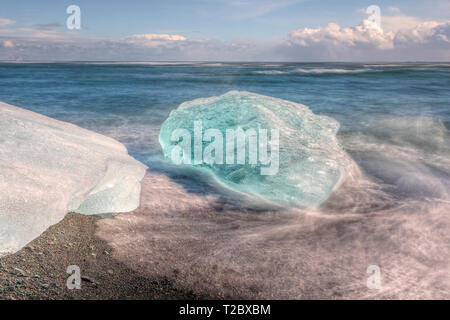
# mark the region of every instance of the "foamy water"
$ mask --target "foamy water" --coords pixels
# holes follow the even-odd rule
[[[180,287],[220,297],[234,298],[310,299],[315,298],[380,298],[423,299],[450,298],[450,243],[449,150],[449,132],[441,123],[425,118],[398,118],[376,123],[380,132],[394,134],[388,139],[376,142],[377,134],[349,134],[342,139],[348,151],[365,164],[362,171],[355,169],[355,175],[322,206],[315,210],[292,209],[281,211],[254,210],[234,195],[226,194],[207,179],[180,172],[173,175],[149,171],[144,181],[141,208],[136,211],[100,221],[98,235],[112,244],[118,259],[149,276],[170,276]],[[366,282],[369,276],[366,271],[370,265],[379,266],[381,271],[381,286],[380,290],[368,289]],[[434,153],[421,152],[418,146],[423,145]],[[198,182],[192,186],[191,179]]]
[[[226,298],[258,298],[289,299],[332,298],[450,298],[449,262],[450,248],[448,213],[450,204],[442,201],[397,201],[374,186],[370,189],[363,183],[357,188],[341,189],[341,194],[330,200],[329,206],[315,211],[294,210],[279,212],[256,212],[237,207],[233,202],[226,203],[217,195],[203,196],[187,190],[165,175],[149,173],[143,181],[142,207],[133,213],[119,215],[112,219],[101,220],[98,225],[98,235],[109,242],[114,248],[114,256],[131,267],[148,276],[168,276],[183,288]],[[369,290],[366,285],[367,277],[366,270],[369,265],[377,265],[381,268],[382,290]],[[342,208],[342,202],[352,206]]]
[[[350,74],[368,72],[372,71],[373,72],[377,70],[367,68],[361,69],[348,69],[326,68],[308,68],[310,69],[303,68],[296,68],[298,69],[286,70],[264,70],[254,71],[255,74],[275,75],[296,74]]]

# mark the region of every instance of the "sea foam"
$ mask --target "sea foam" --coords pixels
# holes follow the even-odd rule
[[[297,69],[281,70],[262,70],[254,71],[253,74],[274,75],[281,75],[304,74],[313,74],[311,75],[318,74],[355,74],[369,72],[376,72],[372,69],[365,69],[367,68],[361,69],[362,68],[356,69],[348,69],[326,68],[295,68]]]

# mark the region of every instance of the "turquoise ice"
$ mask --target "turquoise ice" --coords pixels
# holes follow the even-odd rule
[[[231,91],[218,97],[202,98],[183,103],[176,109],[172,111],[161,127],[159,138],[164,154],[169,159],[173,159],[172,152],[183,141],[171,138],[176,129],[184,129],[190,132],[192,149],[186,151],[189,159],[194,159],[194,122],[201,122],[203,134],[207,129],[218,129],[225,138],[227,130],[240,128],[244,130],[253,129],[258,133],[258,129],[279,130],[279,167],[275,175],[261,175],[261,168],[265,166],[261,163],[251,164],[210,163],[203,162],[199,164],[192,162],[189,166],[208,172],[221,184],[233,190],[263,199],[278,205],[304,207],[319,207],[330,195],[350,174],[354,162],[341,147],[336,136],[339,129],[339,123],[330,117],[314,114],[306,105],[249,92]],[[210,140],[202,142],[204,149],[210,144]],[[233,151],[237,157],[237,143]],[[223,149],[224,158],[226,152],[224,144]]]

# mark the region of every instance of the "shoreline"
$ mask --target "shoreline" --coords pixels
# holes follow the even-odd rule
[[[188,291],[178,289],[172,280],[165,276],[151,279],[144,276],[113,258],[112,249],[106,242],[95,235],[97,221],[103,218],[96,216],[87,216],[76,213],[70,213],[60,222],[52,226],[18,252],[0,258],[0,300],[16,300],[29,299],[33,300],[50,299],[54,300],[89,299],[101,300],[110,299],[168,300],[175,299],[182,299],[191,300],[211,298]],[[80,267],[82,280],[80,290],[67,288],[67,280],[70,275],[66,273],[67,267],[71,265],[76,265]]]

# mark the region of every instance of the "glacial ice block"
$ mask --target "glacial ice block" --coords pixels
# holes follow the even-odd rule
[[[339,128],[339,122],[329,117],[315,114],[307,107],[301,104],[248,92],[232,91],[218,97],[202,98],[183,103],[176,109],[172,111],[161,127],[159,139],[165,156],[177,164],[193,166],[199,170],[210,172],[219,183],[231,189],[281,206],[316,207],[323,203],[336,188],[350,175],[354,165],[352,160],[339,144],[336,134]],[[247,134],[251,128],[257,134],[258,161],[263,154],[269,155],[277,150],[271,146],[271,130],[276,129],[279,135],[279,168],[274,169],[275,174],[262,174],[262,168],[268,168],[267,156],[265,164],[261,161],[251,163],[249,134],[245,139],[246,163],[237,163],[238,153],[242,151],[242,144],[238,147],[237,139],[227,137],[227,130],[240,129]],[[223,141],[215,146],[222,151],[222,165],[215,157],[217,150],[211,153],[215,161],[205,161],[205,152],[201,163],[195,161],[195,146],[201,136],[201,152],[213,149],[209,145],[219,137],[206,134],[209,129],[216,129],[221,133]],[[190,134],[191,142],[184,145],[178,129],[182,129]],[[262,137],[260,129],[267,129],[268,152],[262,148],[265,141]],[[225,161],[230,150],[234,155],[234,163]],[[174,155],[179,153],[182,160],[174,161]],[[201,135],[199,133],[199,124],[201,124]],[[234,144],[226,144],[234,140]],[[197,136],[194,130],[197,126]]]
[[[112,139],[67,123],[56,120],[0,102],[0,256],[17,251],[52,225],[62,220],[66,213],[73,211],[88,215],[95,214],[132,211],[139,206],[140,194],[140,182],[146,171],[146,166],[129,156],[126,147]]]

